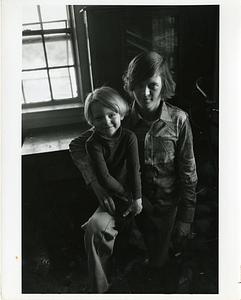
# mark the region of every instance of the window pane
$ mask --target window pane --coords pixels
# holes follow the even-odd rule
[[[40,6],[41,10],[41,14],[43,23],[45,22],[51,21],[62,20],[67,20],[67,16],[66,7],[65,5],[42,5]],[[55,25],[53,26],[58,26],[53,28],[57,28],[63,28],[64,23],[55,23]],[[48,25],[45,23],[44,25],[44,29],[45,29],[49,28],[49,23]]]
[[[41,36],[25,36],[27,37],[23,37],[23,44],[22,59],[23,69],[46,67],[46,63],[45,62],[43,45]]]
[[[71,45],[70,40],[70,35],[68,34],[47,34],[49,35],[45,35],[46,48],[47,52],[48,62],[50,67],[62,66],[67,65],[72,65],[73,63],[73,57]]]
[[[56,99],[63,99],[68,98],[77,97],[77,93],[76,80],[75,75],[74,68],[62,68],[60,69],[50,70],[51,83],[53,91],[53,98]]]
[[[46,48],[47,52],[48,62],[50,67],[54,66],[58,66],[69,65],[73,64],[73,56],[71,47],[70,36],[69,34],[56,34],[52,35],[45,35]]]
[[[73,95],[71,96],[76,97],[78,96],[77,86],[76,77],[76,75],[75,70],[72,66],[72,68],[69,68],[70,75],[72,88]]]
[[[49,85],[47,77],[47,71],[43,70],[45,71],[33,71],[23,72],[22,74],[23,80],[23,84],[24,94],[25,92],[26,103],[30,103],[43,101],[47,101],[51,100],[50,92],[49,89]]]
[[[30,23],[37,23],[39,22],[39,19],[37,9],[37,5],[25,5],[23,6],[22,15],[22,22],[23,24]],[[40,25],[38,24],[37,26],[35,25],[25,25],[27,26],[23,29],[40,29]]]

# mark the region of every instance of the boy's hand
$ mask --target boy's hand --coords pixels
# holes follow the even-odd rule
[[[142,210],[142,199],[140,198],[138,199],[133,201],[126,211],[124,212],[123,217],[125,217],[130,213],[132,212],[134,216],[138,215]]]
[[[175,229],[176,233],[179,238],[187,237],[189,235],[191,228],[191,223],[181,222],[183,221],[178,221],[176,224]]]
[[[140,198],[138,199],[133,201],[132,206],[132,212],[133,212],[135,216],[141,213],[143,207],[142,206],[142,199]]]
[[[93,181],[92,183],[91,181],[91,187],[93,190],[96,196],[101,207],[105,210],[111,215],[113,216],[115,212],[115,205],[113,200],[107,192],[97,181]]]

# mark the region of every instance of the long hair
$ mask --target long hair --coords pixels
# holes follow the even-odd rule
[[[160,75],[162,82],[161,96],[164,100],[170,98],[175,95],[175,89],[176,85],[173,79],[166,60],[163,56],[156,52],[152,51],[150,52],[145,52],[141,53],[132,59],[132,60],[129,64],[126,72],[123,76],[124,88],[129,94],[132,98],[133,91],[137,85],[151,77],[155,75]]]

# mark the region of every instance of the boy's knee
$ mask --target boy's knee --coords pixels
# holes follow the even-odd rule
[[[85,228],[86,232],[95,234],[101,232],[103,227],[102,224],[102,223],[98,218],[93,216],[88,222],[89,223],[87,223]]]
[[[91,234],[97,235],[106,231],[107,227],[108,224],[111,223],[109,215],[108,217],[104,216],[101,214],[94,214],[88,221],[84,226],[85,231]]]

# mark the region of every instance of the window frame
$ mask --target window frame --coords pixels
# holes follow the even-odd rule
[[[86,27],[84,15],[79,12],[86,6],[78,5],[65,5],[68,7],[70,27],[72,28],[72,45],[73,55],[75,59],[76,68],[75,66],[77,84],[79,91],[78,97],[60,100],[50,101],[39,102],[26,104],[22,104],[22,129],[24,134],[29,131],[42,128],[49,127],[66,125],[80,123],[85,121],[83,112],[84,100],[86,96],[91,90],[91,80],[89,59],[88,55],[87,36]]]
[[[44,56],[46,63],[45,67],[36,68],[22,69],[22,72],[25,72],[37,70],[46,70],[48,75],[49,91],[50,91],[51,99],[42,101],[27,103],[22,103],[23,114],[25,109],[34,108],[38,109],[39,108],[48,106],[50,107],[68,104],[83,103],[83,89],[81,77],[80,64],[78,54],[78,49],[76,49],[77,45],[76,40],[78,36],[76,32],[75,19],[74,13],[70,5],[65,5],[67,12],[67,20],[63,20],[42,22],[42,24],[46,23],[57,22],[63,21],[61,22],[69,23],[69,27],[56,29],[48,29],[26,30],[22,30],[22,37],[31,37],[36,35],[41,36],[42,42],[44,49]],[[49,66],[47,56],[44,36],[51,34],[61,34],[61,33],[70,35],[70,42],[73,55],[73,64],[69,64],[58,66]],[[59,69],[63,68],[67,70],[73,66],[75,73],[76,79],[77,95],[76,97],[72,97],[60,99],[54,99],[50,81],[51,81],[49,72],[50,70]],[[22,95],[24,99],[23,81],[21,81]],[[39,21],[35,23],[24,23],[29,25],[38,24],[42,25]],[[41,6],[37,4],[38,10]],[[85,42],[81,39],[83,45]],[[82,38],[85,39],[85,37]]]

